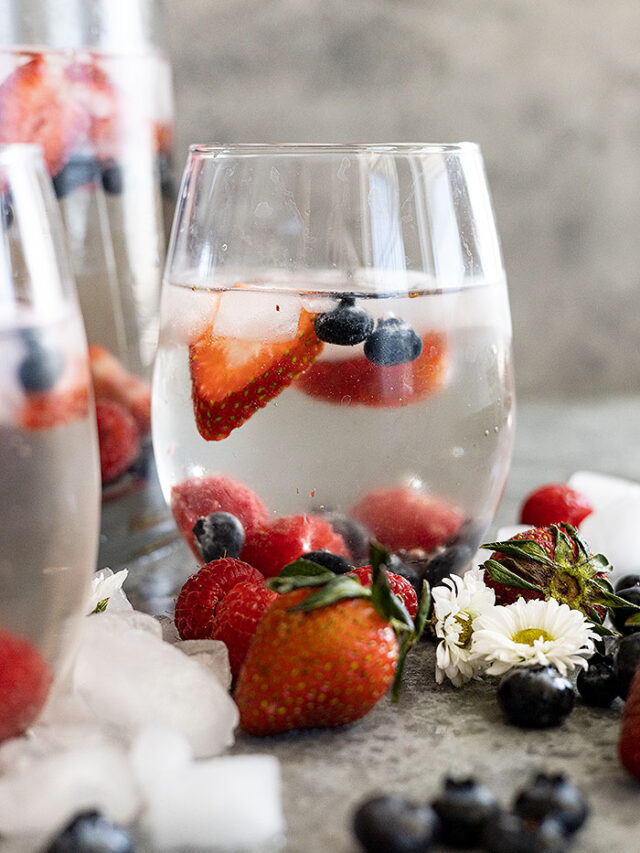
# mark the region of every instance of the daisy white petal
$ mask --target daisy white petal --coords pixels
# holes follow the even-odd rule
[[[483,665],[472,652],[472,637],[475,621],[478,616],[494,606],[495,593],[484,584],[483,573],[478,569],[471,569],[463,577],[455,576],[446,579],[432,590],[434,605],[435,633],[441,639],[436,652],[436,681],[441,684],[446,676],[455,686],[459,686],[479,672]]]
[[[586,661],[594,652],[594,641],[597,637],[591,624],[579,610],[572,609],[552,598],[547,601],[519,598],[512,604],[504,607],[496,606],[479,616],[474,625],[471,654],[485,662],[488,674],[500,675],[515,667],[524,667],[538,664],[555,666],[563,675],[577,666],[587,667]]]

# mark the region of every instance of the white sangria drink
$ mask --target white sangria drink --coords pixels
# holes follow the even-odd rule
[[[404,148],[236,146],[224,149],[194,147],[188,164],[163,291],[160,341],[154,374],[152,414],[154,448],[161,485],[182,533],[196,557],[206,561],[215,551],[202,543],[224,519],[208,519],[218,511],[235,517],[242,528],[239,556],[270,576],[294,550],[272,545],[295,532],[305,551],[334,550],[351,564],[368,562],[368,542],[374,538],[392,551],[395,565],[434,581],[467,567],[499,504],[510,463],[514,413],[510,319],[507,289],[491,218],[473,226],[470,211],[456,211],[452,192],[463,174],[453,170],[460,151]],[[440,200],[447,200],[442,221],[420,201],[420,173],[425,181],[438,176]],[[467,270],[459,231],[469,228],[466,251],[479,255]],[[472,231],[491,243],[491,251],[472,246]],[[481,194],[473,200],[484,217],[491,211]],[[463,152],[472,169],[477,149]],[[269,548],[277,554],[270,559],[261,552]]]
[[[0,239],[0,534],[0,741],[20,733],[32,722],[42,708],[56,676],[69,661],[85,610],[97,553],[100,511],[100,479],[96,429],[86,339],[64,254],[61,235],[51,217],[56,206],[39,152],[32,146],[0,147],[0,181],[3,211]]]

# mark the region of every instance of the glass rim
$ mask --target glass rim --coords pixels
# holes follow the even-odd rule
[[[399,156],[456,153],[460,154],[471,151],[480,152],[479,143],[465,141],[453,143],[287,143],[245,143],[211,144],[196,143],[189,146],[189,152],[192,157],[215,159],[220,156],[254,156],[321,155],[332,154],[344,156],[362,154],[371,154]]]

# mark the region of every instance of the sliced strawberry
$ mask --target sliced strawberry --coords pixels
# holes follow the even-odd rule
[[[442,387],[445,370],[446,340],[443,334],[429,332],[422,337],[423,347],[421,355],[415,361],[389,366],[375,365],[363,356],[317,362],[297,380],[296,387],[311,396],[337,404],[350,403],[373,407],[390,408],[404,406],[434,394]]]
[[[151,390],[149,384],[142,379],[128,372],[117,358],[104,348],[98,345],[91,345],[89,351],[91,372],[95,394],[97,400],[111,400],[122,405],[129,410],[136,422],[142,436],[146,435],[150,429],[150,418]]]
[[[200,435],[208,441],[223,439],[279,394],[311,365],[323,347],[314,332],[313,315],[303,310],[300,316],[296,337],[289,341],[268,343],[216,336],[209,330],[190,346],[190,366],[192,381],[192,394],[196,424]]]
[[[89,393],[86,383],[62,390],[55,390],[39,393],[29,394],[20,414],[20,423],[24,428],[34,430],[52,428],[88,416],[89,410]]]
[[[306,553],[323,549],[350,559],[350,554],[344,540],[326,520],[316,516],[299,515],[281,517],[256,526],[247,536],[244,547],[241,553],[242,558],[259,570],[266,577],[276,576],[284,566]]]
[[[382,489],[369,493],[351,510],[351,515],[367,527],[379,542],[394,551],[419,548],[428,552],[454,535],[463,523],[464,517],[459,510],[442,500],[419,490],[399,487]]]
[[[97,63],[97,58],[92,61],[76,62],[66,67],[64,73],[70,88],[70,96],[82,106],[89,119],[87,134],[97,157],[104,161],[117,156],[119,152],[121,127],[119,119],[120,115],[120,95],[107,73]]]
[[[198,519],[216,512],[227,512],[235,516],[243,526],[247,536],[257,524],[268,521],[268,511],[261,499],[245,485],[229,477],[214,476],[199,478],[190,478],[174,486],[171,492],[171,508],[177,525],[184,540],[188,544],[197,560],[202,563],[202,557],[196,545],[193,528]]]
[[[21,142],[38,144],[42,147],[46,166],[51,176],[58,172],[86,135],[89,122],[89,116],[81,103],[71,97],[61,69],[46,61],[42,55],[35,55],[33,59],[15,69],[0,86],[0,143]]]

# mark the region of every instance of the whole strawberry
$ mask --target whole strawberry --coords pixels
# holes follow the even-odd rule
[[[336,576],[317,565],[315,576],[295,576],[297,564],[287,567],[282,576],[268,582],[282,593],[270,607],[259,625],[240,673],[235,695],[242,729],[253,735],[271,735],[294,729],[341,726],[363,717],[389,689],[397,678],[410,645],[418,639],[426,619],[428,603],[421,607],[414,625],[400,600],[392,594],[379,560],[374,560],[372,588],[368,590],[355,578],[344,575]],[[301,559],[301,572],[313,565]]]
[[[555,523],[564,522],[577,527],[593,511],[593,507],[588,499],[579,492],[563,483],[552,483],[540,487],[528,495],[523,504],[521,510],[520,522],[535,527],[547,526]]]
[[[418,600],[416,592],[411,583],[401,575],[388,571],[388,581],[392,592],[402,600],[411,618],[415,618],[418,607]],[[371,587],[373,570],[371,565],[353,568],[348,574],[359,578],[361,583],[367,587]]]
[[[608,610],[625,606],[625,601],[614,594],[607,576],[612,567],[602,554],[592,555],[588,545],[571,525],[563,523],[546,527],[540,527],[519,533],[507,541],[484,544],[482,548],[495,550],[490,559],[483,563],[485,583],[496,591],[496,603],[502,605],[513,603],[518,598],[547,600],[552,597],[572,608],[580,610],[597,626],[599,633],[611,633],[601,625]]]

